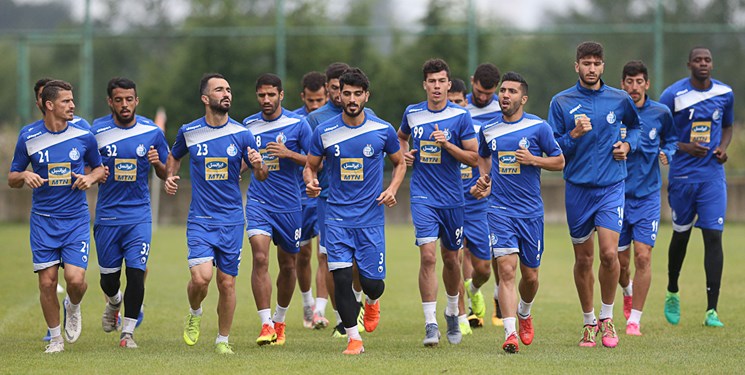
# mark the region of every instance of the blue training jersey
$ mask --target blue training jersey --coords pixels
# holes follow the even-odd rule
[[[436,112],[429,110],[426,101],[408,106],[404,113],[400,129],[405,134],[412,136],[412,148],[418,151],[415,156],[410,186],[411,204],[421,204],[441,208],[449,208],[460,207],[464,205],[464,200],[461,176],[460,162],[447,152],[441,149],[431,136],[436,127],[445,134],[449,142],[462,149],[462,141],[476,138],[472,120],[468,111],[461,107],[448,101],[446,107]]]
[[[306,185],[303,178],[303,171],[305,166],[299,166],[299,173],[298,186],[300,190],[301,203],[303,207],[304,206],[315,207],[317,203],[315,198],[308,198],[306,190]],[[306,117],[310,114],[307,111],[305,105],[293,111],[297,114],[303,117]],[[312,134],[312,128],[311,130],[311,136]]]
[[[460,163],[461,179],[462,182],[465,205],[469,208],[469,212],[484,210],[488,209],[488,203],[487,199],[476,199],[470,192],[471,187],[475,185],[480,176],[480,173],[478,167],[472,167],[464,163]],[[481,127],[481,123],[473,118],[474,131],[477,136],[479,134]]]
[[[294,113],[303,117],[307,117],[309,114],[309,112],[307,110],[305,105],[304,105],[297,109],[296,109],[293,111]]]
[[[72,120],[70,122],[79,126],[85,129],[90,129],[91,127],[91,125],[83,118],[78,116],[74,116]]]
[[[659,152],[664,152],[669,161],[673,161],[673,156],[677,148],[677,137],[674,130],[672,115],[667,107],[647,97],[643,106],[638,109],[641,122],[641,126],[638,146],[635,152],[629,154],[627,160],[627,167],[628,175],[625,182],[626,196],[641,198],[660,191],[662,181],[658,159]]]
[[[499,104],[498,96],[494,94],[490,102],[486,106],[482,107],[478,107],[473,104],[472,97],[472,92],[466,95],[467,104],[466,108],[469,112],[473,120],[482,123],[493,122],[497,116],[501,116],[501,108]]]
[[[297,187],[297,182],[302,172],[294,161],[270,155],[266,149],[268,143],[273,142],[283,143],[289,150],[298,153],[307,153],[310,141],[311,129],[305,120],[300,116],[281,107],[282,113],[278,118],[270,121],[264,119],[261,112],[255,114],[244,119],[243,123],[253,135],[264,162],[267,166],[269,174],[266,180],[260,182],[252,174],[251,183],[247,191],[247,207],[256,205],[274,212],[292,212],[301,210],[300,192]]]
[[[733,126],[734,120],[734,95],[731,87],[715,79],[711,79],[712,85],[708,90],[700,91],[695,89],[690,82],[690,78],[683,78],[664,90],[660,98],[660,102],[668,107],[673,115],[675,131],[679,141],[685,143],[698,142],[709,148],[706,156],[702,158],[695,157],[678,149],[670,165],[669,179],[681,182],[693,183],[709,181],[713,178],[725,179],[723,164],[719,164],[712,152],[721,144],[722,128]]]
[[[392,125],[366,112],[364,124],[352,127],[345,124],[339,115],[319,125],[314,131],[309,155],[325,157],[324,163],[329,183],[325,223],[347,227],[364,227],[384,225],[384,205],[380,205],[376,200],[383,190],[384,155],[398,152],[400,148],[397,135]]]
[[[550,103],[548,123],[553,127],[554,135],[564,154],[566,161],[564,172],[564,179],[572,184],[590,187],[599,187],[610,186],[623,180],[627,177],[626,162],[612,159],[613,144],[622,140],[630,144],[630,153],[635,151],[637,147],[640,127],[638,114],[634,104],[629,95],[624,91],[610,87],[601,82],[601,86],[597,91],[582,87],[578,81],[576,85],[555,95]],[[575,119],[581,116],[590,117],[593,130],[574,140],[569,134],[575,127]],[[622,139],[622,128],[626,128],[625,135]]]
[[[39,120],[22,128],[17,141],[10,172],[24,172],[30,163],[33,171],[48,182],[32,191],[32,213],[44,216],[58,218],[75,218],[89,215],[87,202],[84,191],[71,188],[76,179],[71,173],[83,175],[85,165],[95,168],[101,165],[101,158],[97,150],[96,140],[88,127],[69,121],[65,129],[56,133],[49,131],[44,124],[44,120]]]
[[[164,134],[151,120],[139,116],[135,124],[126,128],[118,126],[112,117],[108,116],[95,121],[91,130],[96,139],[103,164],[109,168],[109,175],[105,183],[99,185],[95,223],[105,225],[119,225],[151,222],[152,218],[148,180],[150,165],[147,154],[152,146],[157,150],[161,163],[166,163],[169,151]]]
[[[230,118],[224,125],[212,127],[207,124],[204,117],[180,127],[171,152],[174,158],[180,159],[188,153],[190,157],[190,168],[192,191],[192,198],[187,222],[215,225],[240,225],[245,224],[239,180],[242,159],[250,166],[247,148],[257,149],[253,134],[240,123]]]
[[[517,162],[515,153],[518,149],[527,148],[533,155],[542,157],[544,153],[549,156],[558,156],[562,154],[562,150],[554,138],[551,126],[540,118],[526,112],[518,122],[506,122],[500,117],[497,121],[484,125],[479,136],[480,140],[479,154],[483,157],[492,157],[492,166],[490,174],[492,181],[492,186],[489,205],[500,213],[511,217],[524,218],[541,217],[544,213],[540,185],[541,168],[535,166],[523,165]]]

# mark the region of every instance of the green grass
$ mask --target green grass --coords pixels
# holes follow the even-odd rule
[[[288,315],[287,344],[283,347],[259,347],[254,343],[260,327],[250,287],[250,253],[246,240],[243,264],[237,285],[238,303],[231,338],[237,355],[227,358],[213,355],[213,342],[217,331],[216,290],[213,285],[203,305],[205,311],[201,339],[195,347],[187,347],[182,340],[183,319],[188,311],[185,288],[189,277],[186,259],[184,227],[160,228],[154,236],[147,281],[145,322],[136,332],[138,350],[125,350],[118,347],[118,334],[105,334],[99,326],[104,304],[98,281],[96,257],[92,255],[88,275],[89,289],[83,303],[83,332],[77,344],[67,344],[65,352],[59,355],[43,355],[45,326],[38,301],[37,278],[32,272],[27,225],[1,225],[0,236],[3,240],[0,311],[0,373],[110,373],[117,371],[135,374],[166,373],[305,373],[490,373],[734,373],[742,371],[745,300],[741,296],[745,286],[745,274],[738,269],[745,259],[741,244],[745,241],[745,225],[728,225],[725,235],[725,266],[719,313],[726,326],[723,330],[701,327],[706,306],[702,243],[699,230],[694,231],[681,278],[682,319],[679,327],[666,324],[662,313],[666,276],[667,247],[671,229],[663,226],[653,258],[653,281],[642,322],[643,337],[629,337],[625,335],[620,288],[615,309],[620,338],[618,349],[577,347],[582,318],[572,276],[573,259],[571,245],[564,226],[555,224],[546,228],[546,249],[541,270],[541,286],[533,311],[537,337],[530,347],[521,346],[519,355],[506,355],[502,352],[503,330],[488,323],[457,346],[449,345],[444,337],[439,348],[423,348],[423,317],[417,285],[418,251],[413,244],[413,228],[406,226],[388,228],[387,288],[382,300],[382,316],[378,331],[364,335],[366,354],[353,358],[343,357],[344,342],[330,337],[331,330],[313,331],[301,327],[302,303],[297,289]],[[438,315],[444,333],[444,287],[440,285]],[[494,287],[491,280],[483,289],[488,301]],[[599,311],[599,292],[596,286],[596,310]],[[276,262],[272,262],[271,274],[276,275]],[[326,314],[333,320],[333,313],[329,307]]]

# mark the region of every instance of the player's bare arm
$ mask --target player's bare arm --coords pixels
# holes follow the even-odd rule
[[[263,163],[263,159],[260,153],[249,147],[247,148],[249,161],[253,169],[253,173],[257,180],[262,181],[266,180],[268,176],[268,167]]]
[[[392,207],[396,205],[397,201],[395,197],[398,190],[405,176],[407,164],[404,158],[403,153],[400,149],[397,153],[387,155],[393,164],[394,168],[392,172],[392,179],[387,189],[384,190],[377,199],[379,204],[384,204],[388,207]]]
[[[565,162],[563,154],[556,156],[539,156],[533,155],[529,150],[522,148],[516,151],[516,159],[520,164],[538,167],[550,171],[560,171],[564,168]]]
[[[691,155],[692,156],[702,158],[706,156],[710,148],[705,146],[698,142],[687,143],[683,142],[678,142],[678,149]]]
[[[478,161],[478,165],[480,176],[475,185],[471,188],[470,192],[475,198],[480,199],[484,198],[489,196],[491,192],[491,180],[490,176],[491,170],[491,166],[492,162],[491,157],[483,157],[479,156]]]
[[[10,172],[8,176],[8,185],[12,188],[22,188],[24,184],[28,186],[32,189],[35,189],[41,186],[49,180],[43,179],[37,174],[31,171],[24,171],[22,172]]]
[[[722,128],[722,134],[720,144],[713,152],[714,155],[717,159],[718,163],[723,164],[728,160],[728,156],[726,151],[731,141],[733,134],[733,125],[728,127]]]
[[[404,151],[402,151],[405,162],[407,166],[413,166],[415,158],[415,154],[418,150],[414,149],[410,149],[409,142],[410,135],[406,134],[399,129],[397,133],[399,139],[400,149]]]
[[[158,152],[154,146],[150,146],[150,148],[147,154],[148,160],[153,167],[155,171],[156,176],[162,180],[163,180],[167,177],[165,164],[161,162]]]
[[[78,189],[83,191],[87,190],[96,183],[103,178],[105,174],[105,170],[102,164],[97,167],[92,169],[91,169],[90,173],[81,175],[73,172],[72,175],[76,180],[74,184],[72,185],[71,189]]]
[[[178,173],[181,164],[181,160],[176,158],[171,154],[169,154],[166,165],[166,172],[167,176],[165,180],[164,187],[166,192],[170,195],[175,195],[178,189],[178,185],[177,183],[180,178],[176,173]]]
[[[303,171],[303,178],[306,185],[306,192],[309,197],[314,198],[319,196],[322,189],[319,184],[317,177],[318,172],[320,169],[322,161],[322,157],[313,155],[308,155],[306,165]]]

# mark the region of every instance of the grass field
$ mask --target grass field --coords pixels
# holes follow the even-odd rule
[[[531,346],[521,346],[518,355],[506,355],[501,349],[503,330],[489,323],[456,346],[449,345],[444,336],[438,348],[423,348],[423,318],[417,284],[418,252],[413,243],[413,229],[407,226],[388,228],[387,288],[382,300],[381,323],[375,333],[363,335],[367,353],[351,358],[341,355],[346,343],[330,337],[331,330],[314,331],[301,327],[302,303],[298,289],[288,312],[287,344],[283,347],[259,347],[254,343],[260,327],[250,287],[250,251],[244,252],[243,266],[238,281],[238,305],[231,336],[236,356],[219,358],[212,351],[217,329],[215,285],[203,305],[205,311],[200,342],[194,347],[187,347],[181,338],[184,318],[188,311],[185,287],[189,277],[185,255],[185,229],[180,227],[160,228],[154,235],[145,297],[146,319],[136,333],[139,350],[125,350],[118,347],[118,334],[102,332],[100,321],[104,305],[95,255],[91,257],[88,276],[89,288],[82,305],[84,328],[79,342],[67,345],[61,355],[43,355],[45,326],[38,301],[37,279],[32,270],[27,225],[0,225],[3,260],[0,275],[0,373],[60,373],[77,374],[122,372],[136,374],[167,373],[324,373],[538,373],[743,373],[745,313],[745,274],[736,268],[745,263],[745,225],[728,225],[725,235],[725,266],[719,313],[726,327],[722,329],[701,327],[706,303],[701,236],[697,229],[692,237],[681,279],[682,316],[680,325],[672,326],[665,322],[662,311],[666,279],[667,246],[671,229],[663,226],[653,258],[653,282],[642,323],[643,337],[626,337],[620,289],[614,309],[621,342],[616,349],[577,347],[582,318],[572,276],[573,259],[570,242],[564,226],[555,225],[546,227],[546,249],[541,270],[541,286],[533,311],[537,337]],[[438,315],[444,334],[444,287],[440,285]],[[483,290],[488,299],[494,287],[491,280]],[[596,287],[596,311],[599,311],[599,292]],[[276,264],[272,264],[271,273],[276,276]],[[334,321],[330,305],[326,313]]]

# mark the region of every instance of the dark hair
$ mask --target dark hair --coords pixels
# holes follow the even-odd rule
[[[473,83],[477,82],[485,89],[491,89],[495,87],[499,84],[500,78],[500,72],[497,67],[493,64],[489,63],[483,63],[478,66],[474,73],[473,78]]]
[[[206,92],[208,85],[209,80],[210,80],[214,78],[225,79],[225,78],[222,74],[218,73],[205,73],[202,77],[200,83],[200,95],[204,95],[208,94]]]
[[[303,89],[307,89],[312,92],[318,91],[322,88],[325,88],[326,76],[322,73],[316,71],[312,71],[307,73],[302,77],[301,84]]]
[[[255,89],[258,90],[262,86],[266,85],[278,88],[277,89],[279,93],[283,91],[281,78],[275,74],[269,73],[265,73],[257,78],[256,83]]]
[[[581,58],[590,57],[597,57],[604,60],[604,55],[603,46],[599,43],[592,41],[586,41],[577,46],[576,53],[576,61],[578,62]]]
[[[327,68],[325,72],[326,80],[329,81],[333,79],[337,79],[341,77],[344,73],[344,72],[350,68],[348,64],[341,62],[337,62],[330,64]]]
[[[642,74],[645,81],[648,81],[648,70],[645,64],[640,60],[632,60],[625,64],[623,68],[622,75],[622,80],[625,80],[626,77],[632,76],[636,76]]]
[[[513,71],[505,73],[502,77],[502,82],[511,81],[520,83],[521,90],[523,95],[524,96],[528,95],[528,84],[524,78],[518,73]]]
[[[444,70],[447,74],[448,79],[450,79],[450,70],[448,64],[443,60],[439,58],[435,58],[425,61],[422,68],[423,74],[423,80],[426,81],[428,74],[440,72]]]
[[[699,50],[706,50],[710,52],[709,48],[702,46],[698,45],[700,46],[694,46],[689,52],[688,59],[689,63],[691,61],[693,57],[694,51]]]
[[[135,90],[135,96],[137,95],[136,90],[136,84],[131,80],[126,78],[120,77],[114,77],[108,82],[107,89],[108,98],[112,98],[113,90],[118,88],[123,89],[131,89]]]
[[[38,80],[36,82],[34,86],[34,94],[35,98],[39,96],[40,94],[40,89],[41,89],[49,82],[54,80],[51,78],[46,77]]]
[[[341,90],[346,85],[362,87],[364,91],[368,91],[369,85],[369,81],[367,77],[364,72],[360,69],[356,67],[349,67],[339,79]]]
[[[456,78],[453,78],[451,87],[448,91],[448,93],[461,93],[465,96],[467,93],[467,89],[464,81],[460,79]]]
[[[59,95],[59,91],[72,91],[73,87],[70,83],[60,80],[51,80],[45,84],[41,94],[42,107],[46,107],[43,105],[48,101],[54,101]]]

